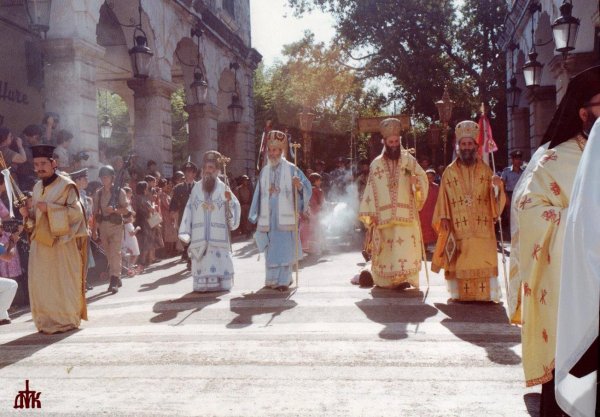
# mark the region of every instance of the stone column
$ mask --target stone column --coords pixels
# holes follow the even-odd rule
[[[97,95],[96,84],[96,72],[97,62],[104,52],[104,48],[78,38],[50,39],[43,42],[45,65],[44,69],[45,97],[45,110],[55,112],[60,115],[60,128],[69,130],[73,133],[74,139],[69,153],[74,154],[80,151],[87,151],[91,157],[86,161],[82,161],[90,170],[90,179],[95,179],[97,175],[98,162],[98,128],[96,99]]]
[[[556,90],[554,86],[541,86],[527,92],[527,99],[529,103],[530,121],[529,119],[530,141],[531,154],[539,147],[549,124],[554,114],[556,107]]]
[[[249,123],[240,123],[235,125],[234,134],[234,145],[232,151],[231,171],[234,176],[247,175],[252,178],[255,174],[256,166],[255,151],[253,137],[253,126]]]
[[[569,54],[567,58],[563,59],[562,55],[556,55],[548,65],[551,72],[556,80],[556,103],[558,104],[564,95],[570,79],[571,78],[584,70],[596,65],[600,63],[596,53],[590,52],[583,53]]]
[[[166,176],[172,176],[172,148],[171,107],[170,101],[171,95],[177,88],[174,83],[158,79],[131,79],[126,83],[134,92],[134,134],[133,149],[138,158],[138,163],[144,169],[148,160],[156,161],[161,172]]]
[[[215,105],[208,103],[206,104],[195,104],[186,106],[185,109],[189,116],[188,120],[189,130],[189,136],[188,149],[192,160],[199,168],[204,153],[209,150],[218,150],[217,134],[218,118],[220,111]]]
[[[530,155],[529,122],[529,109],[524,107],[519,107],[512,110],[511,117],[511,124],[509,148],[509,152],[516,150],[520,150],[524,153],[524,157],[527,161]]]

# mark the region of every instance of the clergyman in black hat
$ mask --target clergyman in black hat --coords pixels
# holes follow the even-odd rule
[[[76,186],[72,180],[56,173],[57,164],[53,158],[54,146],[48,145],[31,146],[35,172],[40,180],[34,185],[31,209],[26,206],[20,208],[20,212],[26,224],[32,231],[28,266],[30,303],[33,320],[39,331],[48,334],[67,331],[79,327],[81,319],[87,319],[87,312],[84,294],[85,277],[83,271],[86,264],[88,234],[84,211]]]
[[[554,391],[554,372],[558,306],[566,215],[570,202],[575,174],[586,145],[588,136],[595,121],[600,115],[600,66],[588,69],[572,78],[543,139],[548,148],[531,170],[527,169],[523,177],[526,182],[523,187],[519,184],[513,196],[513,205],[517,205],[517,226],[513,238],[513,245],[511,257],[511,272],[509,298],[509,316],[513,322],[522,324],[523,364],[527,386],[542,384],[541,416],[558,415],[562,413],[556,402]],[[512,255],[516,255],[517,268],[513,267]],[[581,279],[573,275],[570,279]]]
[[[170,204],[169,209],[177,230],[179,229],[184,210],[195,181],[198,170],[197,166],[188,157],[188,160],[182,167],[184,175],[184,181],[176,185],[173,189],[173,195]],[[187,246],[184,246],[184,250],[181,258],[187,262],[188,269],[191,269],[191,263],[187,251]]]

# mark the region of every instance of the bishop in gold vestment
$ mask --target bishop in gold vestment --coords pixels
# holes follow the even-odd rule
[[[499,301],[501,293],[498,277],[498,265],[494,224],[505,204],[505,197],[501,179],[493,174],[492,170],[476,156],[477,146],[478,125],[470,120],[457,124],[456,135],[459,146],[459,157],[448,166],[443,174],[433,218],[434,228],[438,231],[439,236],[432,262],[432,270],[437,273],[443,267],[451,299],[459,301]],[[456,249],[449,260],[446,244],[451,233],[456,241]],[[498,191],[498,198],[496,198],[493,183]]]
[[[384,152],[372,162],[365,190],[363,194],[359,210],[359,217],[372,234],[372,244],[371,248],[372,262],[371,271],[375,285],[385,288],[394,288],[407,284],[419,288],[419,272],[421,268],[422,254],[421,232],[418,220],[419,214],[427,196],[428,188],[427,176],[422,168],[416,163],[416,159],[406,150],[402,149],[400,143],[400,121],[396,119],[386,119],[381,124],[380,129],[385,141]]]
[[[37,145],[32,148],[34,165],[40,179],[33,188],[32,209],[22,208],[21,213],[32,230],[29,263],[29,294],[33,320],[38,330],[47,334],[67,331],[79,327],[82,318],[87,320],[84,281],[87,258],[87,240],[88,236],[85,216],[76,186],[73,181],[55,173],[56,163],[52,158],[52,145]]]

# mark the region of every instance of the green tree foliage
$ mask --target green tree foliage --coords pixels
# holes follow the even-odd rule
[[[131,150],[132,133],[130,129],[130,122],[128,109],[126,103],[119,95],[107,90],[97,90],[98,136],[100,141],[99,143],[106,147],[105,155],[109,158],[115,155],[125,155]],[[111,138],[105,139],[100,138],[100,126],[105,115],[107,114],[113,126]]]
[[[180,88],[171,95],[171,111],[172,117],[171,121],[172,125],[172,143],[173,163],[174,169],[179,169],[187,159],[189,154],[188,149],[188,141],[189,135],[188,128],[188,114],[185,110],[186,101],[185,100],[185,93],[183,88]]]
[[[454,121],[474,117],[482,102],[489,106],[494,132],[501,146],[504,142],[506,128],[504,86],[505,57],[497,44],[506,12],[506,2],[502,0],[481,1],[477,0],[450,1],[440,0],[288,0],[289,4],[299,16],[317,7],[334,15],[337,23],[337,38],[335,43],[346,56],[341,60],[350,63],[353,59],[363,77],[390,77],[396,88],[391,98],[401,100],[408,109],[415,108],[418,117],[437,118],[437,111],[433,102],[441,97],[445,84],[449,87],[450,94],[457,104],[453,117]]]
[[[353,115],[358,113],[374,115],[379,114],[386,99],[373,88],[366,88],[364,79],[358,76],[357,72],[342,62],[342,51],[335,46],[327,47],[322,43],[315,42],[313,33],[306,32],[304,38],[297,42],[284,47],[285,63],[279,62],[268,69],[261,65],[255,72],[254,85],[255,112],[257,136],[261,135],[267,120],[271,120],[275,129],[288,129],[296,141],[300,136],[298,115],[305,107],[318,115],[312,126],[313,154],[317,159],[326,159],[338,156],[350,156],[350,133]]]

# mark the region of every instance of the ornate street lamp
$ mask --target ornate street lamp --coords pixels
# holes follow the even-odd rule
[[[441,100],[438,100],[435,104],[438,110],[440,121],[443,127],[443,139],[444,159],[443,163],[446,164],[447,158],[447,141],[448,125],[451,119],[454,103],[451,99],[448,92],[447,86],[445,86],[443,95]]]
[[[131,59],[134,77],[144,79],[149,77],[150,67],[153,53],[148,46],[148,38],[142,27],[142,16],[143,8],[142,10],[141,0],[139,0],[138,10],[139,14],[139,23],[135,27],[133,34],[134,46],[128,51]]]
[[[45,34],[44,37],[49,28],[51,5],[52,0],[26,0],[24,3],[29,19],[29,26],[32,31]]]
[[[102,123],[100,125],[100,134],[101,138],[107,140],[111,138],[112,134],[113,126],[108,115],[104,115]]]
[[[205,104],[208,90],[208,84],[206,80],[202,71],[201,64],[200,39],[202,35],[202,30],[193,28],[191,34],[197,37],[198,50],[197,55],[197,62],[194,68],[194,80],[191,84],[190,87],[192,94],[192,98],[193,104]]]
[[[553,32],[554,41],[556,46],[556,51],[561,52],[565,59],[569,52],[575,49],[579,26],[580,26],[580,20],[572,16],[572,12],[573,6],[571,1],[562,0],[563,2],[559,9],[561,13],[561,16],[555,20],[551,27]]]
[[[241,103],[238,90],[237,77],[237,70],[239,69],[239,65],[236,61],[230,64],[230,69],[234,69],[234,91],[232,95],[232,99],[231,103],[228,107],[229,112],[231,117],[231,121],[236,124],[241,122],[242,117],[244,108]]]
[[[302,133],[303,137],[303,147],[304,161],[306,165],[306,168],[310,167],[312,159],[311,142],[310,132],[311,132],[313,123],[315,118],[315,114],[311,112],[305,107],[302,112],[298,114],[300,129]]]
[[[523,66],[523,74],[525,79],[525,83],[528,88],[534,88],[540,86],[542,76],[543,64],[537,61],[537,55],[534,34],[534,19],[536,11],[541,11],[541,5],[538,3],[534,3],[530,6],[531,18],[531,34],[532,48],[528,55],[529,59]]]

